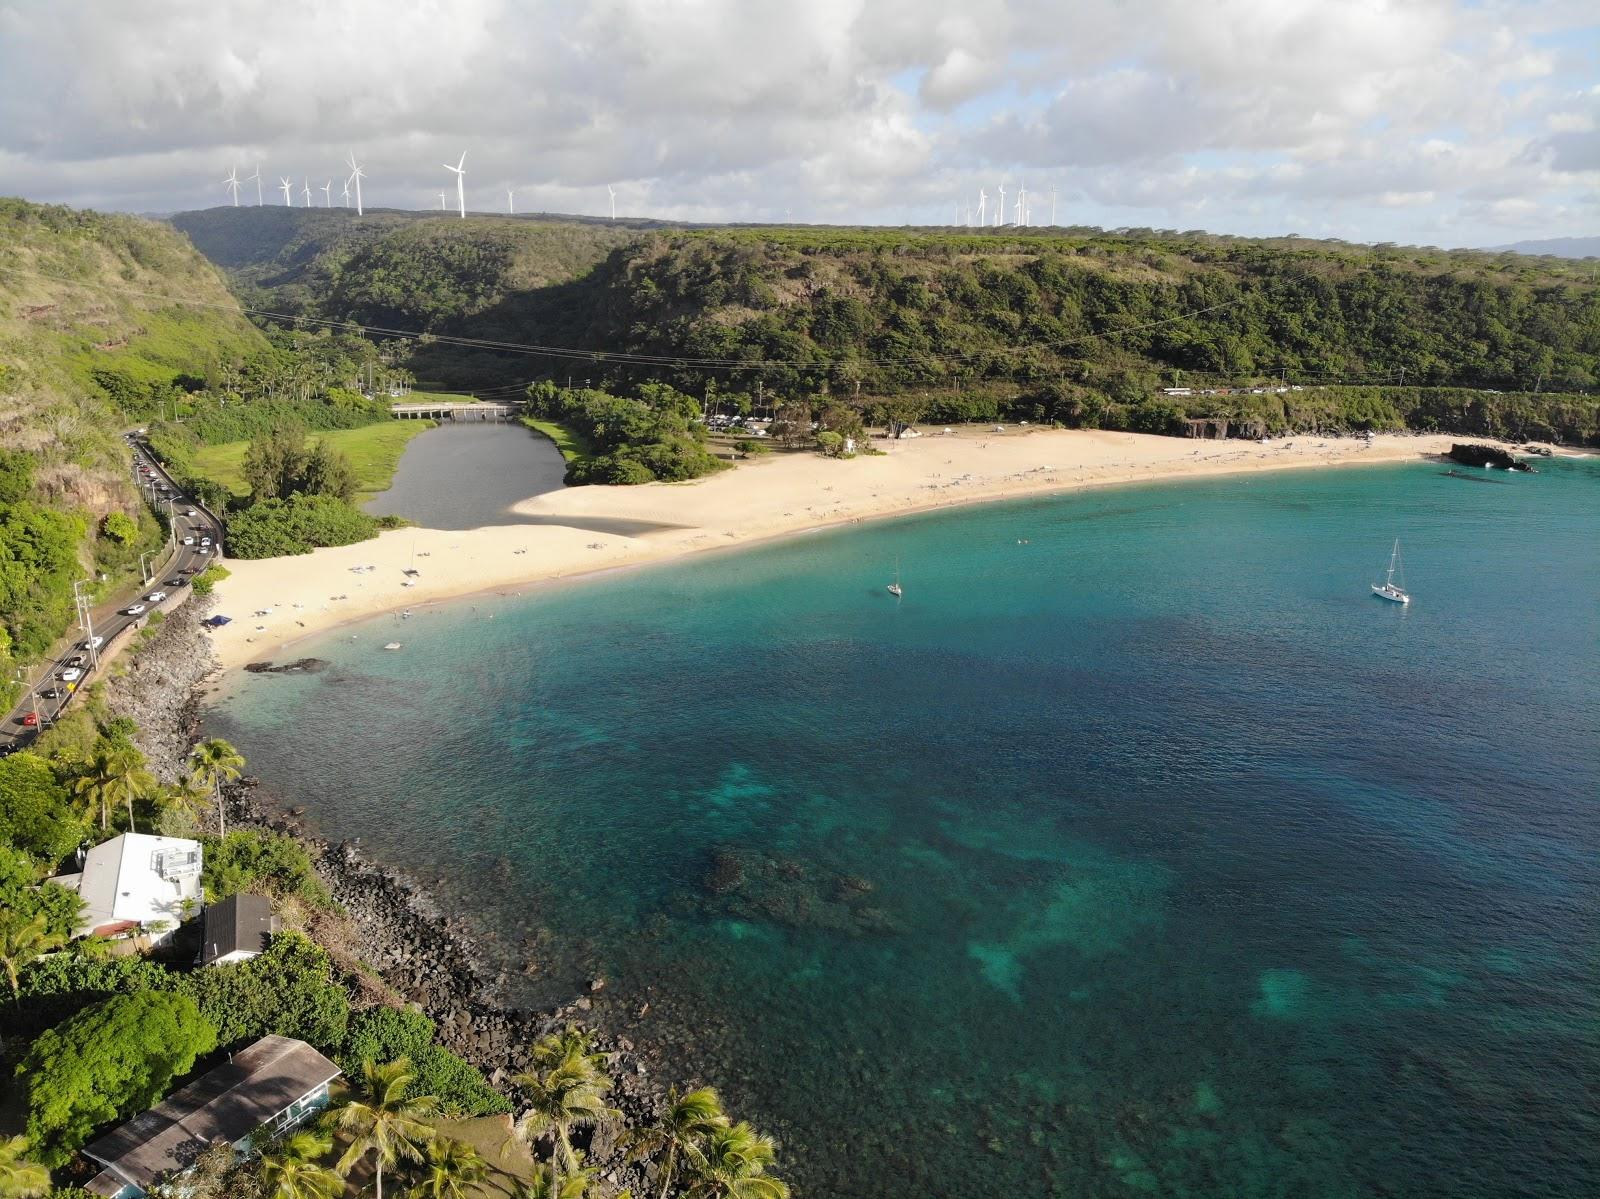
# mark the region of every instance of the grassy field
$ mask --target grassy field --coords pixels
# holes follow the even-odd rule
[[[391,402],[395,404],[430,403],[469,404],[480,402],[476,397],[465,394],[415,390],[402,397],[394,398]]]
[[[531,417],[522,417],[524,425],[551,439],[568,463],[588,458],[593,454],[593,448],[586,438],[576,430],[557,422]]]
[[[323,441],[346,454],[355,469],[359,486],[358,502],[386,489],[389,485],[400,458],[411,438],[425,429],[434,427],[434,422],[415,420],[390,420],[356,429],[312,433],[307,441]],[[249,444],[246,440],[199,448],[194,454],[195,465],[201,473],[226,485],[237,495],[246,495],[250,491],[242,476],[242,466]]]

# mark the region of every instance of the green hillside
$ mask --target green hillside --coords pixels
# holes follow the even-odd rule
[[[120,434],[129,422],[149,419],[217,371],[264,348],[264,338],[243,317],[221,274],[168,227],[155,222],[0,199],[0,447],[4,447],[0,487],[0,679],[12,677],[8,652],[27,660],[45,649],[71,618],[71,581],[105,572],[112,583],[134,567],[140,550],[159,542],[160,534],[134,490]]]
[[[278,287],[277,298],[304,300],[300,282],[312,271],[327,282],[311,309],[321,316],[455,336],[660,356],[683,364],[643,368],[425,346],[413,358],[418,376],[458,386],[485,386],[517,378],[583,376],[614,383],[661,378],[699,394],[706,385],[800,396],[828,390],[877,395],[937,390],[1019,392],[1052,383],[1118,402],[1132,402],[1179,378],[1186,384],[1359,381],[1442,387],[1583,392],[1600,383],[1600,290],[1584,264],[1501,253],[1355,245],[1290,238],[1258,240],[1147,230],[1107,233],[1091,229],[959,231],[774,227],[652,230],[599,223],[381,216],[358,238],[346,214],[297,213],[305,237],[284,243],[275,230],[292,210],[221,209],[173,218],[180,228],[227,227],[227,263],[242,286]],[[760,369],[705,369],[692,359],[766,364]]]

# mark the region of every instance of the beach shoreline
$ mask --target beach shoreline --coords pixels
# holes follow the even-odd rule
[[[232,623],[209,634],[221,674],[281,656],[306,640],[373,617],[489,595],[505,595],[725,549],[740,549],[848,525],[975,504],[1062,494],[1093,488],[1351,465],[1420,461],[1445,453],[1456,438],[1446,435],[1381,435],[1369,445],[1364,439],[1298,436],[1263,445],[1244,441],[1196,441],[1130,433],[1033,429],[987,432],[967,430],[892,444],[888,453],[841,462],[803,453],[758,460],[693,483],[573,488],[524,500],[512,510],[515,521],[468,530],[397,529],[368,541],[292,557],[225,563],[232,575],[216,585],[213,610],[231,616]]]

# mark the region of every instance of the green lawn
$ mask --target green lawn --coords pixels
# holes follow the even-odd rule
[[[432,403],[470,404],[480,402],[476,397],[464,394],[415,390],[404,396],[391,399],[391,404]]]
[[[434,427],[434,422],[417,420],[389,420],[355,429],[317,432],[310,435],[309,441],[325,441],[348,456],[355,470],[359,486],[358,502],[388,488],[400,458],[411,438],[427,428]],[[194,454],[195,467],[204,475],[225,484],[237,495],[248,495],[249,489],[242,476],[242,465],[249,446],[249,441],[237,441],[199,448]]]
[[[593,447],[583,435],[576,430],[554,421],[531,417],[522,417],[523,424],[549,438],[556,446],[568,463],[588,458],[593,455]]]

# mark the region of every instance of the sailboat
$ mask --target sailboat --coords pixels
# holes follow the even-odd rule
[[[886,588],[888,592],[898,598],[902,596],[903,592],[900,583],[900,577],[899,562],[897,557],[896,565],[895,578],[894,582],[888,584]]]
[[[1394,543],[1384,582],[1371,584],[1373,593],[1383,599],[1402,604],[1409,604],[1411,598],[1405,589],[1403,569],[1400,558],[1399,543],[1397,538]],[[1397,585],[1394,580],[1398,571],[1401,582]]]

